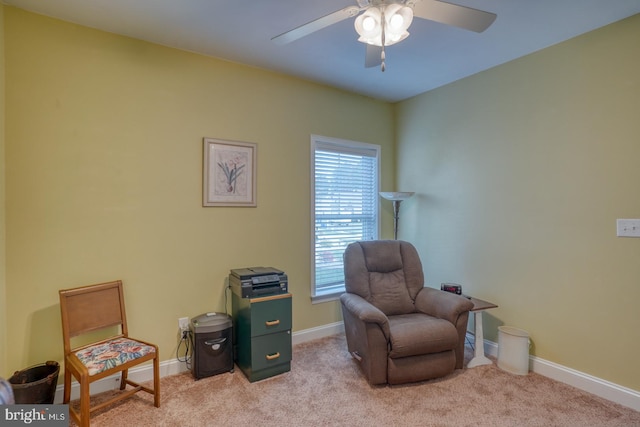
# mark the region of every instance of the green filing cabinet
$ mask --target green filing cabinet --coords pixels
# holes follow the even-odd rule
[[[251,382],[260,380],[286,372],[290,371],[292,352],[291,332],[292,318],[292,297],[290,293],[277,294],[252,298],[243,298],[234,291],[232,297],[232,306],[236,349],[235,353],[237,365]]]

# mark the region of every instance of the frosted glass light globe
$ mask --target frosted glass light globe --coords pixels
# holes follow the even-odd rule
[[[391,17],[390,24],[392,29],[396,30],[402,28],[404,20],[402,16],[400,14],[396,13]]]
[[[367,31],[372,31],[375,27],[376,24],[375,19],[370,16],[366,16],[363,20],[362,23],[363,29]]]

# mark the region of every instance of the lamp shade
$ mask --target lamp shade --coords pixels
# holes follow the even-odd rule
[[[377,39],[380,44],[382,29],[382,15],[380,9],[375,7],[371,7],[362,14],[357,17],[354,24],[356,30],[360,36],[359,41],[368,44],[375,44]]]
[[[395,201],[400,201],[405,200],[411,197],[416,193],[413,192],[379,192],[380,196],[388,200]]]
[[[405,39],[409,35],[408,30],[413,18],[413,10],[409,7],[398,4],[391,4],[386,7],[384,16],[385,18],[385,45],[391,45]]]
[[[398,232],[399,212],[401,202],[411,197],[416,193],[413,192],[379,192],[380,196],[384,198],[393,202],[394,218],[394,239],[397,239]]]

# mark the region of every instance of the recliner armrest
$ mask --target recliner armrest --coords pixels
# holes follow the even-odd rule
[[[349,293],[345,293],[340,296],[343,307],[360,320],[366,323],[375,323],[380,326],[386,339],[389,339],[390,335],[389,325],[387,316],[379,309],[358,295]]]
[[[439,318],[447,320],[456,325],[460,315],[469,311],[474,307],[473,303],[467,298],[451,293],[428,287],[423,287],[416,296],[415,305],[418,310],[426,314]]]

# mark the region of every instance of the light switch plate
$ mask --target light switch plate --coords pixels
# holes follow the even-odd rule
[[[617,219],[617,237],[640,237],[640,219]]]

